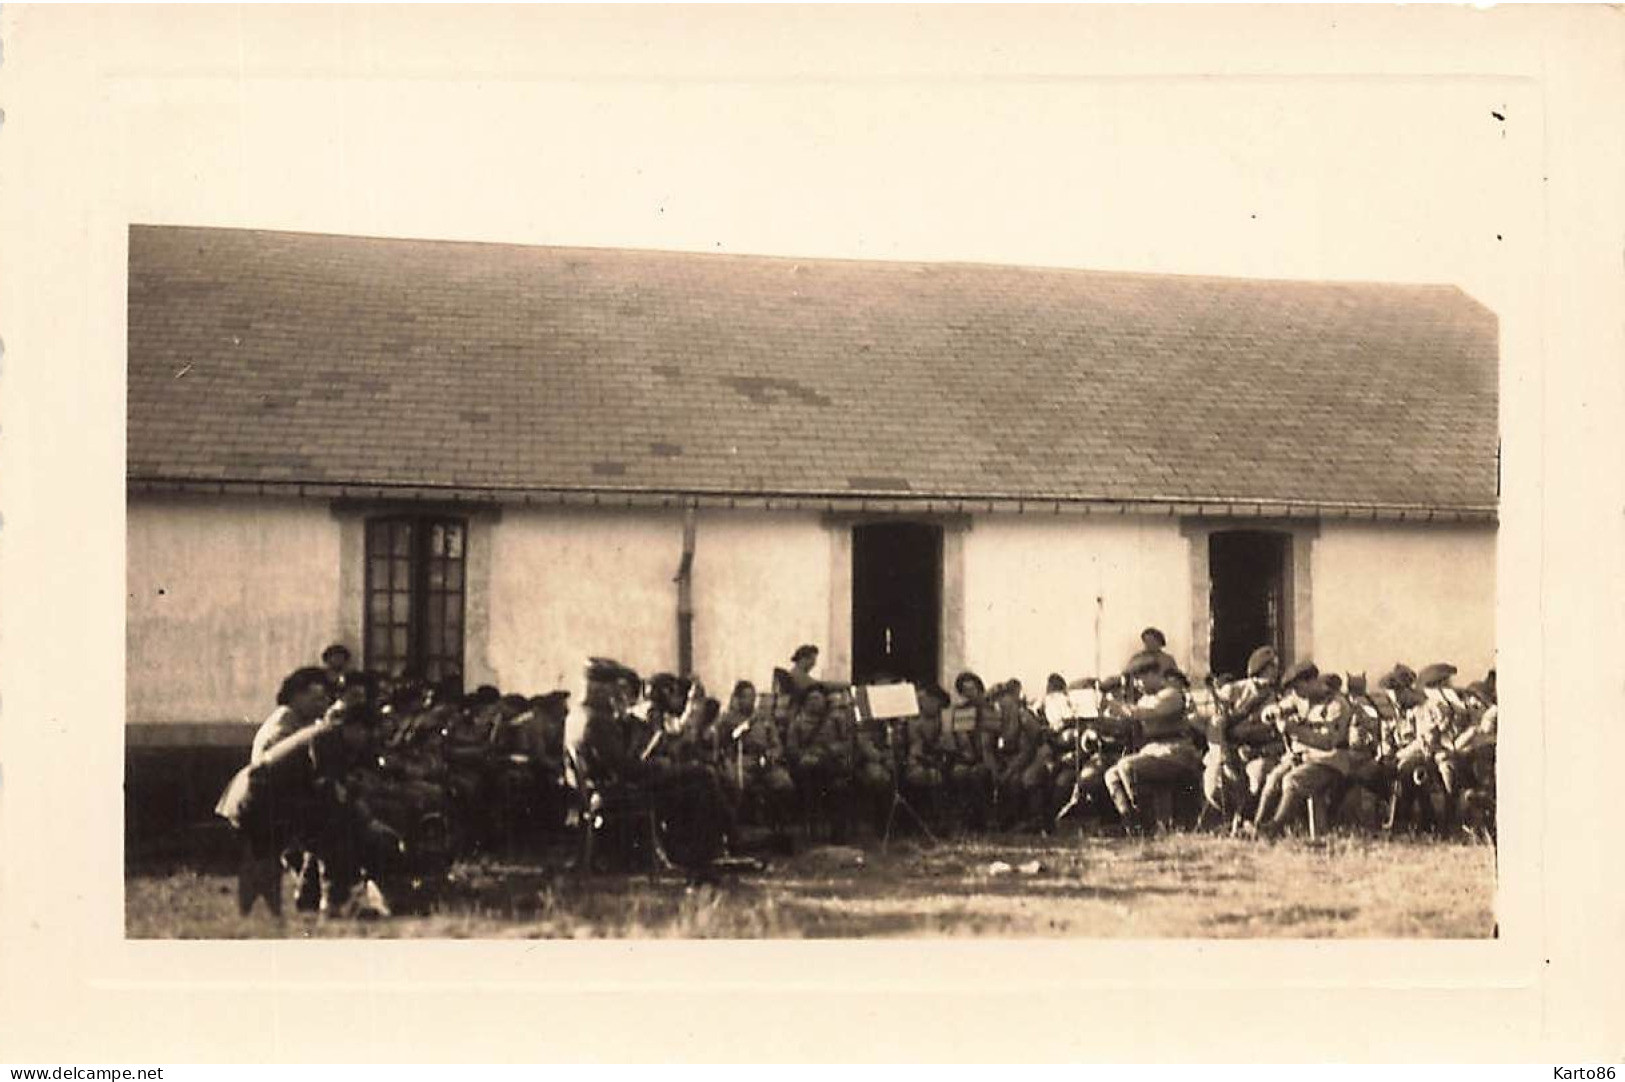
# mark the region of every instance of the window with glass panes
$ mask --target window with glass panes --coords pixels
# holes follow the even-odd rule
[[[365,668],[395,676],[411,673],[433,682],[462,671],[465,582],[466,523],[462,520],[419,516],[402,516],[370,520],[367,525]]]

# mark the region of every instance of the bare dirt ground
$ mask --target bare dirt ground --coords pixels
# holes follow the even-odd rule
[[[432,914],[383,920],[323,919],[292,912],[290,883],[285,918],[276,921],[259,908],[247,919],[237,915],[231,875],[178,867],[131,872],[126,881],[126,929],[131,938],[303,938],[307,937],[482,938],[682,937],[689,938],[1002,936],[1036,937],[1367,937],[1480,938],[1494,935],[1495,849],[1487,843],[1393,840],[1357,834],[1266,843],[1211,835],[1177,834],[1146,840],[1092,837],[963,839],[924,849],[911,842],[863,849],[861,866],[852,866],[853,851],[814,849],[775,861],[767,871],[730,877],[720,886],[689,889],[678,875],[600,875],[589,877],[534,862],[464,864]],[[996,860],[1013,867],[1008,873],[989,873]],[[1017,869],[1036,860],[1042,867],[1029,875]]]

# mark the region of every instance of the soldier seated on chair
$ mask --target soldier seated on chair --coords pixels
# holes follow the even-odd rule
[[[1010,680],[998,688],[993,698],[997,727],[992,738],[995,789],[997,796],[998,824],[1001,829],[1025,827],[1042,831],[1050,829],[1051,818],[1048,806],[1054,770],[1054,763],[1047,725],[1024,702],[1020,680]]]
[[[1289,692],[1307,706],[1284,717],[1281,725],[1289,750],[1284,762],[1293,764],[1282,774],[1278,804],[1266,819],[1262,803],[1258,831],[1265,836],[1278,835],[1309,808],[1310,802],[1329,795],[1346,779],[1353,765],[1348,744],[1352,709],[1346,697],[1330,686],[1310,661],[1297,664],[1286,674],[1285,682]]]
[[[1262,712],[1277,701],[1280,667],[1275,648],[1265,645],[1254,650],[1248,660],[1246,678],[1217,686],[1214,696],[1224,718],[1210,736],[1204,774],[1204,795],[1210,806],[1230,817],[1248,817],[1254,810],[1266,778],[1273,771],[1285,749],[1279,731],[1262,719]]]
[[[829,820],[837,836],[844,834],[846,806],[853,768],[853,740],[847,720],[842,713],[832,710],[825,692],[821,685],[808,688],[790,722],[786,744],[786,760],[801,803],[804,821],[810,826],[814,818],[823,817]]]
[[[944,729],[943,710],[952,702],[949,694],[934,681],[916,686],[916,697],[919,713],[905,722],[906,740],[906,756],[903,774],[903,782],[907,797],[933,826],[939,826],[949,771],[947,739]]]
[[[1104,774],[1108,792],[1127,830],[1133,832],[1144,825],[1145,801],[1151,786],[1167,784],[1201,784],[1202,760],[1187,726],[1185,697],[1169,680],[1167,667],[1157,655],[1143,652],[1132,660],[1127,673],[1141,694],[1132,707],[1113,705],[1112,710],[1118,717],[1135,722],[1144,735],[1139,750],[1122,758]]]
[[[893,746],[896,732],[889,721],[862,716],[853,727],[853,776],[854,796],[877,836],[883,835],[890,810],[899,755],[906,755],[906,749]]]
[[[986,686],[975,672],[965,671],[956,676],[953,689],[960,701],[953,708],[944,730],[947,764],[947,780],[954,812],[959,824],[973,830],[986,829],[992,809],[994,764],[988,735],[996,730],[995,712],[987,701]]]
[[[1470,724],[1454,738],[1453,749],[1459,762],[1457,806],[1455,810],[1456,820],[1466,827],[1495,832],[1496,798],[1496,750],[1498,734],[1498,707],[1493,689],[1485,682],[1475,682],[1464,691],[1463,698],[1469,712]]]
[[[795,794],[795,786],[786,767],[784,750],[778,728],[771,717],[757,717],[757,690],[751,682],[740,680],[733,688],[727,707],[718,717],[716,727],[721,744],[723,773],[737,807],[746,818],[759,809],[768,826],[781,834],[789,822]]]

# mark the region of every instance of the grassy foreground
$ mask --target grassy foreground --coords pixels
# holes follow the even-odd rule
[[[686,889],[682,878],[608,875],[588,878],[531,864],[463,866],[435,914],[378,921],[321,920],[291,911],[291,883],[280,923],[258,909],[247,919],[236,914],[232,876],[188,870],[129,875],[126,882],[126,931],[131,938],[360,937],[434,938],[678,937],[693,938],[970,936],[1198,937],[1488,937],[1494,933],[1495,851],[1491,845],[1381,839],[1359,835],[1265,843],[1209,835],[1177,834],[1148,840],[995,838],[960,840],[925,849],[904,841],[885,853],[870,845],[854,867],[852,850],[814,849],[777,861],[767,872],[737,876],[718,888]],[[1034,874],[1015,869],[1035,860],[1043,866]],[[990,873],[995,860],[1013,866],[1010,872]]]

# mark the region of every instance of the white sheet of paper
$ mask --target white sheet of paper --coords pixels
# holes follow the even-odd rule
[[[1100,718],[1100,693],[1098,688],[1078,688],[1068,692],[1068,698],[1072,706],[1074,718],[1093,720]]]
[[[908,717],[920,713],[914,685],[905,683],[870,686],[864,689],[870,714],[873,718],[882,719]]]

